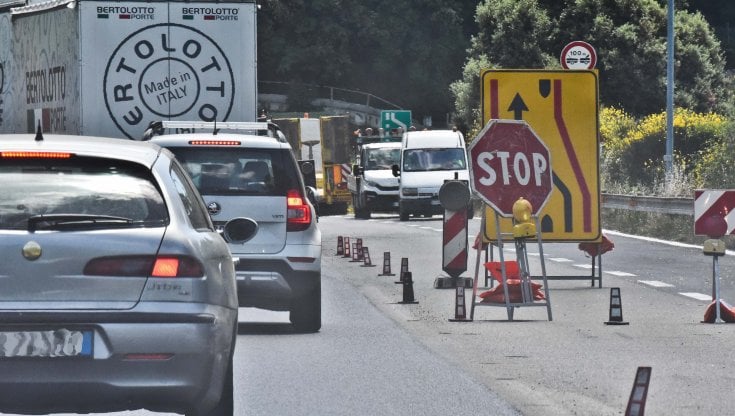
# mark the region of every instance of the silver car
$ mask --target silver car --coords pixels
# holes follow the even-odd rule
[[[114,139],[36,134],[0,135],[0,343],[0,413],[104,412],[140,408],[191,415],[233,415],[232,361],[237,329],[237,302],[233,260],[226,242],[213,226],[202,199],[186,173],[170,152],[153,144]]]
[[[173,121],[152,124],[147,133],[147,139],[171,150],[190,174],[203,197],[215,225],[221,226],[238,217],[249,217],[251,231],[249,240],[229,243],[230,251],[240,260],[236,268],[239,306],[289,312],[290,320],[298,331],[315,332],[321,328],[321,234],[318,227],[313,195],[310,200],[291,147],[275,125],[266,123],[216,123]],[[166,129],[176,129],[177,134],[164,134]]]

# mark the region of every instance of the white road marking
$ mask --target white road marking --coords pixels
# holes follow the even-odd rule
[[[709,301],[713,300],[711,295],[707,295],[695,292],[679,292],[679,294],[688,297],[698,300],[703,301]]]
[[[646,285],[659,288],[669,287],[673,287],[675,286],[661,281],[653,280],[638,280],[638,282]]]
[[[603,229],[603,232],[612,235],[617,235],[625,237],[632,238],[640,240],[665,244],[677,247],[694,248],[700,249],[703,247],[700,245],[696,245],[684,243],[668,241],[654,238],[623,233],[618,231],[611,230],[607,230]],[[731,250],[726,250],[726,255],[735,255],[735,251]]]
[[[556,262],[571,262],[574,260],[563,258],[549,258],[549,260]]]
[[[621,277],[636,277],[637,275],[631,273],[619,271],[605,271],[605,273],[606,273]]]
[[[592,265],[590,264],[575,264],[572,266],[585,269],[592,269]]]

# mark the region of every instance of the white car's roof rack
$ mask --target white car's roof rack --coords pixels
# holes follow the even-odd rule
[[[271,121],[263,122],[216,122],[194,121],[163,120],[151,122],[145,131],[142,140],[146,141],[151,139],[154,135],[161,135],[165,134],[165,129],[177,129],[181,132],[193,133],[197,130],[206,130],[211,131],[213,135],[217,135],[220,130],[243,130],[252,132],[252,134],[272,137],[282,142],[287,142],[286,138],[277,125]]]

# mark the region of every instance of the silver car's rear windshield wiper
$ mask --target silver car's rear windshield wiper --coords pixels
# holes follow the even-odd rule
[[[32,232],[38,229],[78,229],[123,226],[129,225],[135,223],[135,220],[124,217],[105,215],[81,214],[44,214],[40,215],[34,215],[28,218],[28,231]]]

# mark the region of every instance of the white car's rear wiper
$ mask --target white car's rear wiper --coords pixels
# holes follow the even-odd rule
[[[117,216],[85,214],[42,214],[40,215],[34,215],[28,218],[28,231],[33,232],[37,229],[87,228],[108,227],[112,226],[129,225],[137,222],[133,219]]]

